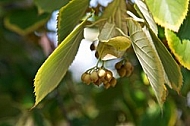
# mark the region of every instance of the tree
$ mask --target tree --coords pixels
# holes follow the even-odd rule
[[[14,93],[7,96],[3,92],[2,99],[10,99],[5,103],[10,105],[16,112],[11,114],[15,115],[22,113],[18,121],[13,120],[19,125],[26,124],[31,118],[33,124],[40,125],[67,125],[119,125],[123,124],[146,125],[188,125],[189,112],[188,108],[184,108],[186,99],[182,96],[186,97],[189,91],[188,77],[190,68],[188,54],[189,40],[188,29],[189,25],[188,0],[180,1],[172,1],[168,0],[156,1],[147,0],[145,1],[135,0],[135,2],[120,0],[114,0],[105,7],[99,4],[95,7],[89,7],[89,0],[68,0],[64,1],[35,0],[34,5],[30,2],[26,8],[25,1],[19,5],[6,2],[1,2],[3,12],[0,20],[5,22],[1,28],[2,36],[2,41],[13,42],[14,40],[7,39],[5,35],[17,37],[23,41],[28,40],[37,42],[39,38],[33,33],[41,31],[41,39],[45,33],[50,32],[47,28],[43,27],[54,10],[59,10],[57,26],[58,42],[58,46],[50,55],[41,66],[36,74],[34,81],[35,103],[29,114],[26,109],[31,107],[31,104],[22,108],[16,107],[11,104],[15,100],[20,107],[23,101],[18,101],[13,99]],[[82,82],[76,85],[72,78],[72,74],[67,70],[74,59],[83,36],[83,31],[85,27],[99,29],[98,46],[93,40],[90,48],[96,52],[97,64],[93,67],[84,72],[81,76]],[[5,75],[10,65],[2,70],[2,78],[0,83],[4,88],[4,84],[8,82]],[[32,101],[31,94],[26,95],[27,99],[22,96],[26,93],[22,93],[14,96],[16,97]],[[21,63],[28,64],[23,61],[34,62],[35,57],[31,60],[27,55]],[[43,58],[42,52],[38,51],[35,45],[31,55],[35,52]],[[16,9],[12,8],[9,13],[5,12],[8,5],[13,5]],[[2,65],[7,63],[6,55],[2,55]],[[115,66],[116,71],[110,70],[107,64]],[[6,44],[2,43],[2,47],[1,51],[7,53],[4,47]],[[28,69],[19,64],[20,68],[16,73],[23,69]],[[16,88],[13,87],[13,92],[18,92]],[[5,93],[9,88],[1,90]],[[24,54],[26,52],[21,52],[17,55]],[[23,109],[25,113],[19,112]],[[20,51],[20,47],[15,49]],[[28,90],[33,89],[29,86]],[[5,120],[2,125],[7,123]],[[12,68],[17,70],[16,66]],[[37,70],[36,65],[33,67]],[[179,115],[178,111],[183,114]],[[29,49],[25,46],[24,49]],[[90,86],[82,84],[85,83]],[[12,30],[12,32],[6,29]],[[14,54],[14,50],[11,54]],[[18,79],[18,81],[24,82]]]

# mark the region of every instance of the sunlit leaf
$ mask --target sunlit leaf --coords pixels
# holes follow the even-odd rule
[[[34,107],[49,93],[56,88],[64,76],[68,69],[68,68],[74,59],[74,58],[76,54],[81,40],[82,40],[83,34],[83,28],[86,21],[84,21],[71,32],[64,40],[55,50],[42,65],[38,71],[35,77],[34,82],[35,89],[34,90],[36,98],[35,104]]]
[[[84,15],[86,10],[89,5],[89,0],[73,0],[71,1],[66,5],[60,9],[58,16],[58,24],[57,22],[58,26],[57,25],[58,29],[57,32],[58,34],[58,43],[61,43],[66,37],[75,27],[79,22]]]
[[[127,22],[130,37],[132,41],[132,45],[136,55],[144,71],[147,76],[152,87],[154,91],[159,104],[160,104],[161,107],[166,98],[166,88],[164,84],[164,71],[160,60],[156,53],[156,51],[152,45],[143,31],[139,23],[138,23],[131,19],[128,19]]]
[[[151,30],[150,33],[156,48],[160,58],[163,66],[166,73],[166,75],[170,83],[171,87],[179,93],[180,90],[182,85],[182,73],[181,73],[179,65],[178,65],[172,56],[167,49],[154,33]]]
[[[186,14],[187,15],[189,0],[145,0],[146,3],[156,22],[160,25],[166,28],[170,29],[174,31],[178,31],[180,26],[185,18]]]
[[[55,1],[49,0],[34,0],[34,2],[38,8],[39,13],[49,12],[50,13],[61,8],[63,6],[67,4],[70,0],[53,0]]]
[[[122,51],[117,51],[113,46],[109,45],[104,42],[100,42],[98,45],[97,49],[99,57],[102,59],[100,60],[108,60],[115,59],[121,57],[124,53],[124,51],[120,52]]]
[[[129,38],[122,36],[119,36],[112,38],[106,42],[99,42],[97,49],[99,55],[102,60],[108,60],[116,58],[118,58],[122,57],[126,50],[131,46],[131,42]]]
[[[4,23],[6,27],[13,31],[19,33],[17,34],[25,35],[34,31],[38,28],[46,23],[49,18],[50,15],[46,13],[46,14],[39,15],[36,9],[37,8],[31,8],[27,9],[22,9],[16,10],[12,12],[8,15],[5,18]]]
[[[131,40],[129,38],[122,36],[119,36],[112,38],[107,42],[105,43],[112,46],[119,51],[124,51],[128,49],[131,45]]]
[[[168,42],[169,47],[177,59],[181,64],[182,65],[188,69],[190,70],[190,41],[188,40],[182,40],[182,41],[177,37],[175,33],[171,31],[166,29],[165,32],[166,37]]]
[[[148,9],[146,5],[143,1],[139,0],[135,0],[135,3],[140,11],[139,13],[141,13],[141,14],[148,24],[152,30],[152,32],[153,30],[156,35],[158,34],[157,24],[156,26],[156,24],[152,17],[152,15],[150,14]]]

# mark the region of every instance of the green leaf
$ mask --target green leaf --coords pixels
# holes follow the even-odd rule
[[[98,46],[97,47],[98,54],[102,61],[103,60],[108,60],[115,59],[121,57],[122,57],[123,53],[124,54],[123,50],[122,52],[117,50],[112,46],[107,44],[104,42],[99,42]]]
[[[139,0],[135,0],[135,4],[136,4],[138,8],[137,11],[139,11],[140,15],[143,16],[144,20],[148,23],[149,26],[156,35],[158,34],[158,31],[157,26],[153,18],[152,19],[152,15],[150,14],[148,9],[146,5],[143,1]]]
[[[182,39],[186,39],[190,40],[190,33],[189,35],[190,31],[190,11],[188,11],[188,14],[186,18],[180,28],[177,34],[178,37],[182,40]]]
[[[107,22],[106,22],[103,27],[98,37],[98,39],[102,42],[108,41],[110,39],[115,36],[115,33],[116,29],[115,24]]]
[[[166,73],[166,75],[170,83],[171,87],[179,93],[180,90],[182,85],[182,73],[181,73],[179,65],[178,65],[172,56],[167,49],[154,33],[150,30],[150,33],[156,48],[162,63],[165,71]]]
[[[4,22],[6,27],[11,30],[17,32],[18,34],[25,35],[32,32],[38,28],[46,23],[49,18],[50,15],[46,13],[46,14],[39,15],[36,9],[37,8],[31,8],[27,9],[22,9],[16,10],[12,12],[7,16],[5,18]]]
[[[132,41],[132,45],[136,55],[144,71],[148,78],[151,85],[154,91],[159,104],[160,104],[161,107],[166,98],[166,92],[167,92],[166,88],[164,84],[165,80],[164,79],[164,71],[160,60],[155,49],[154,48],[144,32],[143,31],[139,23],[138,23],[131,19],[128,19],[127,22],[130,37]]]
[[[180,26],[185,18],[186,14],[187,16],[189,0],[147,0],[145,1],[156,22],[160,25],[164,27],[172,30],[177,32],[178,31]]]
[[[126,51],[131,45],[131,40],[129,38],[122,36],[119,36],[112,38],[107,42],[105,43],[112,46],[115,48],[117,49],[115,50],[122,51]]]
[[[105,10],[99,20],[96,22],[94,23],[98,23],[106,20],[108,22],[115,25],[115,27],[119,28],[120,29],[126,34],[127,34],[127,31],[125,19],[127,18],[126,9],[126,4],[125,0],[113,0],[105,9]],[[115,34],[122,35],[119,32]],[[100,29],[101,31],[101,28]]]
[[[39,13],[43,13],[46,12],[50,13],[61,8],[61,7],[66,5],[70,0],[52,0],[54,1],[50,0],[34,0],[34,2],[38,8]]]
[[[116,58],[118,58],[122,57],[125,52],[131,45],[131,40],[129,38],[122,36],[119,36],[112,38],[106,42],[102,42],[100,41],[98,45],[97,50],[99,55],[102,60],[108,60]]]
[[[34,90],[36,98],[35,104],[34,107],[49,93],[56,88],[64,76],[68,69],[68,68],[74,59],[74,58],[76,54],[81,40],[82,40],[83,34],[83,29],[86,22],[86,20],[85,20],[70,33],[64,40],[54,51],[42,65],[38,71],[35,77],[34,86],[35,86]]]
[[[169,47],[177,59],[180,63],[182,65],[188,69],[190,70],[190,42],[189,40],[185,40],[185,39],[181,41],[174,32],[173,32],[169,30],[165,29],[165,33],[168,43]]]
[[[57,25],[58,29],[57,31],[58,35],[58,43],[60,44],[65,38],[75,27],[79,22],[84,15],[86,10],[89,5],[89,0],[73,0],[71,1],[66,5],[59,10],[58,21],[58,27]]]
[[[144,28],[143,29],[143,30],[149,40],[157,55],[157,58],[158,56],[160,60],[161,60],[158,53],[154,43],[152,42],[155,40],[152,40],[152,36],[151,36],[149,31],[146,27]],[[162,68],[164,72],[163,74],[164,76],[163,75],[164,79],[164,81],[167,85],[168,84],[169,87],[172,88],[171,84],[165,71],[164,70],[163,64],[162,63]]]

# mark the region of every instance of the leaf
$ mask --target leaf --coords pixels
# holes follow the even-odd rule
[[[5,17],[4,22],[5,26],[9,29],[15,32],[16,32],[21,35],[25,35],[34,31],[38,28],[46,23],[49,18],[50,15],[46,13],[45,15],[45,13],[41,15],[38,15],[38,13],[36,9],[37,8],[30,8],[28,9],[19,9],[12,12],[7,16]]]
[[[64,76],[68,69],[68,68],[72,62],[73,61],[78,49],[81,39],[82,41],[83,33],[82,35],[83,32],[82,30],[84,27],[85,22],[86,24],[86,20],[85,20],[70,33],[64,40],[54,51],[42,65],[38,71],[35,77],[34,86],[35,86],[34,90],[36,98],[34,107],[49,93],[56,88]]]
[[[176,90],[179,93],[180,90],[182,85],[182,73],[181,73],[179,65],[178,65],[172,56],[167,49],[154,33],[150,30],[150,33],[154,43],[157,51],[161,60],[163,66],[166,73],[168,79],[171,84],[170,84],[172,88]]]
[[[122,36],[119,36],[112,38],[106,42],[99,42],[97,49],[99,55],[102,60],[108,60],[122,57],[126,50],[131,46],[131,42],[129,38]]]
[[[129,33],[130,37],[132,41],[132,45],[136,55],[144,71],[147,76],[152,87],[154,91],[159,104],[160,104],[161,107],[166,98],[166,92],[167,92],[166,88],[164,84],[164,70],[162,69],[162,65],[160,60],[157,54],[156,55],[156,51],[148,39],[144,32],[143,32],[141,27],[140,24],[131,19],[128,19],[127,22]]]
[[[165,29],[165,34],[168,42],[169,48],[170,48],[172,52],[180,63],[182,65],[188,69],[190,70],[190,40],[185,40],[185,39],[181,41],[174,32],[173,32],[169,30]]]
[[[177,32],[178,31],[180,26],[185,18],[186,14],[187,16],[189,0],[155,0],[147,0],[145,1],[156,22],[157,23],[162,26],[166,28],[170,29]]]
[[[190,40],[190,11],[188,11],[188,14],[186,18],[180,28],[177,34],[178,37],[182,40],[182,39],[186,39]]]
[[[61,8],[61,7],[66,5],[70,0],[53,0],[55,1],[49,0],[34,0],[34,2],[38,8],[38,10],[40,14],[46,12],[50,13]]]
[[[158,34],[158,31],[157,26],[153,18],[152,19],[152,15],[150,14],[148,9],[146,5],[143,1],[139,0],[135,0],[135,4],[136,4],[138,8],[137,12],[139,9],[140,12],[138,13],[142,13],[141,14],[145,20],[148,24],[149,26],[156,35]]]
[[[159,60],[161,60],[158,53],[156,48],[153,42],[152,37],[150,34],[149,30],[145,27],[145,28],[142,29],[146,35],[148,39],[149,40],[151,45],[155,51],[157,56],[158,58],[159,56]],[[171,84],[165,71],[164,70],[164,68],[162,64],[162,68],[164,72],[164,74],[163,72],[164,81],[167,85],[168,84],[169,87],[172,88]]]
[[[127,18],[126,9],[126,4],[125,0],[113,0],[112,2],[108,4],[108,5],[105,9],[105,10],[99,20],[94,23],[95,24],[99,23],[100,25],[100,22],[106,21],[110,23],[116,25],[114,26],[120,29],[126,34],[127,34],[127,31],[125,19]],[[115,34],[121,35],[118,31]],[[102,29],[99,25],[100,30]]]
[[[126,51],[131,45],[131,40],[129,38],[122,36],[119,36],[112,38],[105,44],[113,46],[116,50],[121,51]]]
[[[65,38],[75,27],[79,22],[84,15],[86,10],[89,5],[89,0],[73,0],[71,1],[66,5],[59,10],[58,19],[58,24],[57,22],[58,26],[57,25],[58,29],[57,32],[58,34],[58,44],[60,44]]]
[[[125,53],[123,52],[117,51],[113,46],[109,45],[104,42],[99,42],[98,46],[97,47],[98,54],[102,61],[103,60],[108,60],[115,59],[121,57],[123,57],[121,56]]]
[[[98,37],[98,39],[102,42],[108,41],[108,40],[114,36],[115,36],[115,30],[116,32],[115,24],[107,22],[106,22],[103,27]]]

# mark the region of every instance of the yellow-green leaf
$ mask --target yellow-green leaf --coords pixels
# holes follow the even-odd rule
[[[102,60],[109,60],[117,58],[122,57],[122,56],[124,53],[124,51],[117,51],[113,46],[109,45],[104,42],[99,42],[97,49],[99,56],[101,59]]]
[[[138,59],[153,89],[159,104],[160,104],[161,107],[166,98],[167,90],[164,84],[165,80],[164,79],[164,72],[161,61],[160,60],[155,49],[152,45],[151,43],[144,32],[143,31],[139,23],[131,19],[128,19],[127,22],[129,33],[132,43],[133,48]]]
[[[190,70],[190,41],[188,40],[182,40],[182,41],[179,39],[175,33],[167,29],[165,29],[165,33],[168,43],[169,47],[177,59],[180,63],[182,65],[188,69]]]
[[[146,3],[156,22],[160,25],[164,27],[172,30],[177,32],[178,31],[180,26],[185,18],[186,14],[187,16],[189,0],[145,0]]]
[[[116,50],[121,51],[126,51],[131,45],[131,40],[129,38],[122,36],[119,36],[112,38],[105,44],[113,46]]]
[[[86,20],[85,20],[72,31],[64,40],[54,51],[47,59],[42,65],[39,69],[35,77],[34,82],[34,90],[36,98],[34,107],[49,93],[56,88],[64,76],[68,69],[68,68],[74,59],[74,58],[76,54],[81,40],[82,40],[83,34],[83,29],[86,22]]]
[[[129,38],[122,36],[119,36],[112,38],[106,42],[99,42],[97,49],[99,55],[102,60],[108,60],[116,58],[118,58],[122,57],[125,52],[131,45],[131,40]]]

